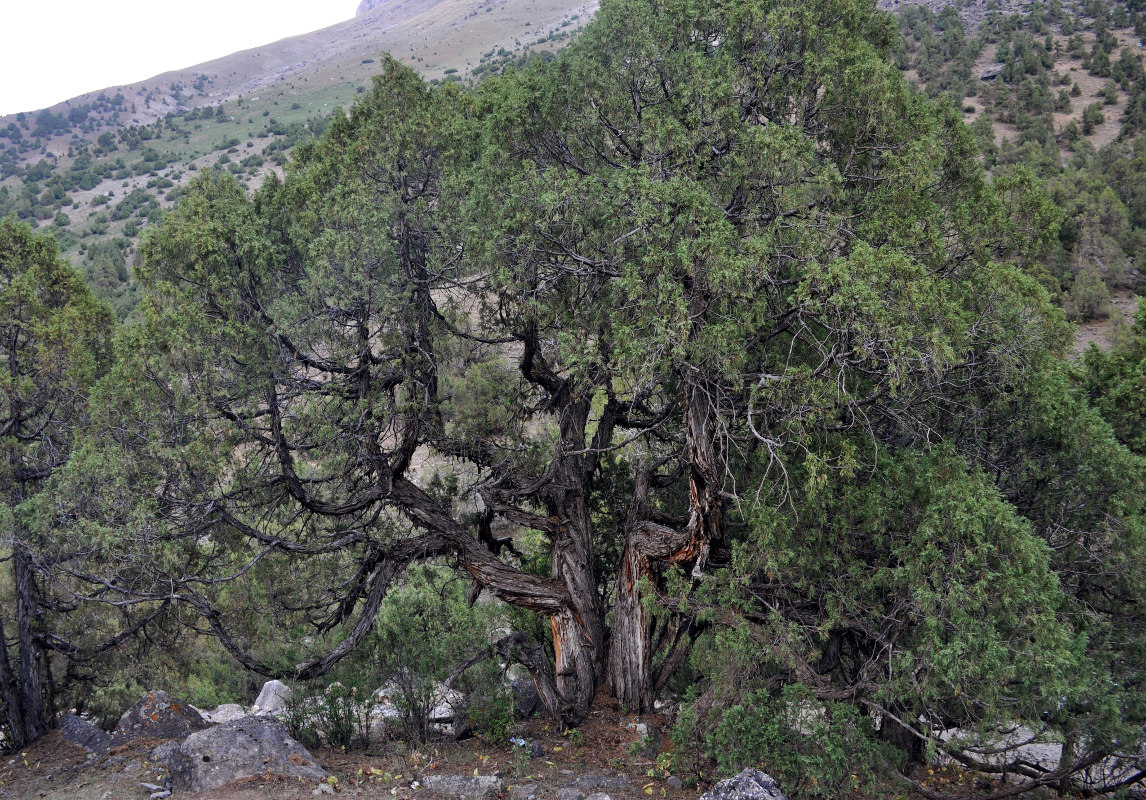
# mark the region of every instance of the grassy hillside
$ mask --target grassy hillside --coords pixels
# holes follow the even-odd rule
[[[0,117],[0,217],[11,213],[54,232],[67,256],[83,268],[103,295],[113,302],[122,318],[135,303],[129,267],[139,233],[177,199],[180,187],[200,169],[217,167],[230,170],[250,185],[257,185],[268,170],[283,164],[292,145],[320,131],[333,108],[349,106],[377,71],[379,54],[386,52],[420,70],[430,81],[476,81],[508,64],[558,48],[583,27],[597,5],[576,0],[398,0],[347,22],[129,85],[86,94],[48,109]]]
[[[1080,349],[1092,342],[1112,348],[1125,339],[1143,287],[1140,271],[1146,252],[1146,132],[1145,10],[1138,0],[1065,4],[1058,1],[1025,3],[1022,14],[988,10],[992,4],[967,4],[960,9],[925,3],[898,10],[903,41],[896,61],[928,96],[948,99],[976,133],[986,166],[996,178],[1007,178],[1023,167],[1039,178],[1062,222],[1058,240],[1031,268],[1081,329],[1075,345]]]

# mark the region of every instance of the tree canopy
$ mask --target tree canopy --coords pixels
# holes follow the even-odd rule
[[[0,615],[0,694],[7,717],[7,727],[17,747],[48,731],[51,711],[43,704],[43,665],[53,649],[67,649],[69,644],[39,618],[49,611],[68,610],[48,596],[46,565],[38,560],[38,546],[14,511],[35,496],[55,471],[67,462],[77,428],[81,425],[87,407],[88,391],[111,361],[111,312],[94,300],[80,275],[59,258],[55,241],[9,218],[0,222],[0,486],[4,487],[0,505],[0,533],[3,537],[4,559],[11,563],[13,604]],[[14,622],[17,664],[11,664],[4,626]]]
[[[202,175],[142,246],[143,320],[122,330],[114,373],[101,385],[89,434],[39,524],[58,528],[71,592],[114,600],[142,618],[172,604],[213,633],[242,665],[270,677],[319,676],[369,636],[387,593],[417,561],[444,559],[482,591],[542,619],[494,645],[529,669],[551,715],[576,724],[602,686],[631,711],[647,711],[673,677],[692,673],[699,713],[716,732],[739,696],[800,683],[818,701],[856,705],[881,716],[881,735],[916,756],[933,738],[930,719],[972,731],[1014,720],[1064,731],[1072,743],[1059,770],[1027,770],[1032,786],[1052,783],[1124,747],[1142,715],[1130,696],[1137,691],[1138,601],[1129,590],[1141,560],[1113,556],[1141,543],[1140,465],[1060,377],[1068,330],[1029,264],[1058,231],[1029,173],[990,183],[958,113],[913,93],[888,58],[898,38],[891,18],[859,0],[810,3],[606,1],[582,37],[557,58],[485,83],[474,92],[428,87],[414,71],[388,58],[370,93],[251,197],[228,175]],[[265,586],[258,599],[285,625],[308,625],[321,634],[292,649],[242,637],[226,592],[244,580]],[[1115,473],[1100,504],[1077,510],[1066,496],[1105,467]],[[721,643],[721,664],[705,663],[698,638]],[[513,537],[526,531],[538,544],[524,553]]]

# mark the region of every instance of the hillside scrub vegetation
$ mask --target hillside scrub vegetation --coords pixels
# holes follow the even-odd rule
[[[29,492],[0,507],[39,598],[57,598],[34,623],[42,658],[20,662],[19,676],[67,675],[41,684],[49,712],[126,667],[209,636],[243,671],[297,682],[356,673],[366,692],[389,680],[404,693],[406,730],[425,739],[437,681],[470,683],[474,720],[506,735],[496,661],[527,671],[554,722],[576,727],[601,691],[635,714],[670,696],[683,702],[670,758],[678,770],[770,764],[798,797],[831,796],[875,775],[902,774],[936,752],[976,770],[1021,777],[1008,794],[1041,788],[1111,790],[1142,781],[1144,468],[1139,430],[1142,316],[1119,352],[1066,362],[1071,336],[1051,261],[1064,251],[1065,224],[1054,194],[1084,202],[1086,169],[1113,171],[1140,154],[1123,148],[1049,184],[1023,164],[988,175],[959,109],[913,91],[892,57],[902,41],[893,18],[864,1],[606,1],[574,45],[466,90],[449,81],[436,87],[391,58],[348,114],[336,110],[321,138],[297,145],[285,172],[251,194],[227,171],[203,171],[141,243],[140,307],[117,331],[113,364],[85,367],[75,436]],[[1126,204],[1108,188],[1079,237],[1130,245]],[[1057,764],[1035,763],[999,737],[1017,726],[1062,749]],[[10,465],[48,429],[25,433],[0,428]],[[101,274],[117,279],[124,257],[113,247],[94,253]],[[91,642],[78,644],[69,609],[83,609]],[[99,642],[128,642],[137,631],[149,637],[134,653]],[[147,197],[130,193],[114,207],[129,216]],[[71,347],[96,353],[77,327]]]

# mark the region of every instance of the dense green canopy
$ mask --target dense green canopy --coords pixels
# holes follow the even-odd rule
[[[227,175],[203,175],[142,247],[147,294],[141,322],[122,331],[117,369],[99,391],[99,415],[65,482],[67,499],[37,518],[63,525],[74,591],[128,602],[145,614],[167,603],[187,609],[245,666],[268,676],[319,676],[369,636],[386,593],[417,560],[446,559],[482,590],[547,622],[509,636],[553,716],[576,723],[602,685],[631,711],[646,711],[673,679],[696,688],[695,719],[731,757],[726,741],[742,697],[799,683],[816,701],[851,704],[881,719],[880,735],[917,757],[936,727],[987,732],[1016,721],[1069,741],[1060,769],[1019,768],[1035,785],[1052,783],[1138,741],[1141,601],[1130,591],[1141,569],[1141,464],[1061,378],[1067,329],[1029,266],[1057,231],[1029,173],[989,183],[958,113],[913,94],[888,58],[897,36],[891,19],[860,0],[822,2],[605,2],[582,38],[554,61],[484,83],[475,93],[427,86],[413,71],[387,59],[369,94],[251,197]],[[310,650],[243,638],[229,590],[245,580],[281,623],[318,628]],[[534,549],[522,555],[504,532],[533,532]],[[717,664],[691,645],[701,637],[720,646]]]

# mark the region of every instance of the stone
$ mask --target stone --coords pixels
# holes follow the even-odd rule
[[[748,768],[732,778],[719,782],[710,790],[701,796],[701,800],[787,800],[781,791],[777,782],[764,772]]]
[[[274,714],[282,710],[292,694],[290,687],[278,680],[272,680],[265,683],[251,710],[251,714]]]
[[[153,749],[150,754],[151,761],[161,764],[168,768],[174,758],[178,755],[180,748],[180,742],[171,741],[162,743]]]
[[[178,754],[168,763],[175,790],[199,792],[211,790],[231,781],[262,775],[277,775],[320,783],[327,775],[314,758],[301,744],[290,738],[282,724],[270,717],[246,717],[191,734],[180,746]]]
[[[217,724],[227,722],[244,717],[247,713],[242,706],[235,704],[223,704],[211,711],[202,712],[202,716],[209,722],[213,724]]]
[[[533,740],[531,744],[530,757],[534,759],[541,758],[544,754],[542,746],[538,740]]]
[[[678,776],[671,776],[667,779],[666,783],[669,788],[678,791],[683,790],[683,782]]]
[[[614,776],[604,776],[592,774],[586,774],[573,781],[572,786],[591,795],[599,790],[606,789],[617,790],[630,788],[631,782],[627,775],[621,774]]]
[[[1002,63],[995,63],[988,66],[980,73],[980,81],[994,81],[1005,69],[1006,65]]]
[[[205,729],[210,725],[202,716],[185,702],[161,690],[153,690],[136,703],[121,716],[113,738],[117,743],[136,738],[169,739],[184,739],[191,733]]]
[[[587,796],[586,800],[612,800],[611,796],[605,793],[594,793]]]
[[[517,786],[512,786],[510,790],[510,800],[539,800],[541,793],[540,787],[534,783]]]
[[[332,795],[336,793],[334,789],[329,783],[321,783],[312,791],[312,795],[316,796],[320,796],[324,794],[328,794]]]
[[[111,745],[111,736],[90,722],[68,713],[63,718],[58,729],[62,738],[67,741],[82,748],[88,752],[101,756],[107,753]]]
[[[527,719],[541,711],[543,706],[541,698],[531,677],[524,677],[513,681],[511,688],[516,716]]]
[[[558,790],[558,800],[583,800],[586,798],[586,794],[577,788],[571,787],[568,787]]]
[[[499,778],[488,776],[464,776],[432,775],[422,778],[422,784],[427,791],[447,797],[462,798],[469,800],[476,800],[480,798],[492,798],[504,792],[504,785]]]
[[[664,738],[657,726],[641,722],[632,721],[626,724],[627,728],[636,732],[638,739],[636,744],[640,746],[640,753],[644,758],[655,759],[664,744]]]

